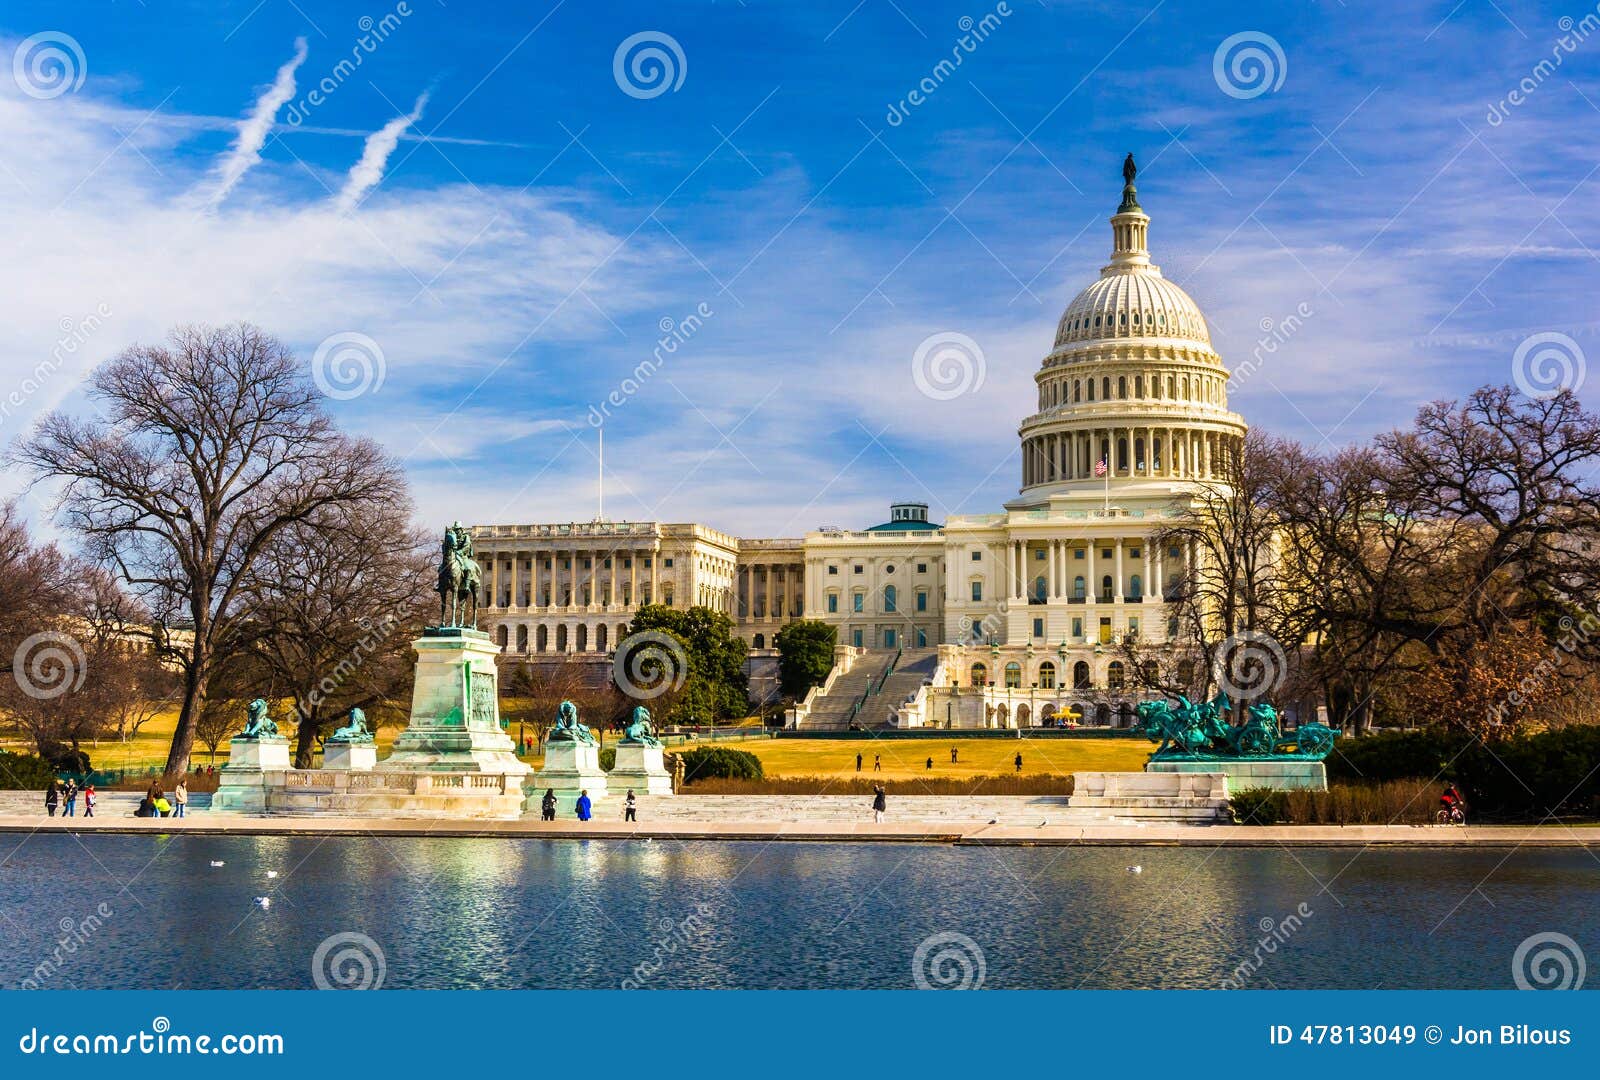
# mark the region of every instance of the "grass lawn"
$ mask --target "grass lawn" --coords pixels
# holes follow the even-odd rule
[[[882,772],[876,775],[884,779],[957,778],[1014,773],[1014,755],[1022,753],[1024,774],[1067,774],[1077,771],[1141,771],[1154,745],[1144,741],[1124,738],[1044,739],[981,739],[954,737],[950,738],[821,740],[783,739],[742,742],[735,745],[760,757],[767,777],[810,776],[842,778],[855,775],[855,754],[863,754],[863,776],[872,774],[874,755],[881,755]],[[958,751],[958,762],[950,762],[952,746]],[[926,769],[927,758],[933,758],[933,770]]]

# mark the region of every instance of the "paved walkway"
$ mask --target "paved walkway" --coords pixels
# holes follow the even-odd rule
[[[669,821],[637,823],[518,820],[494,821],[253,817],[224,813],[197,813],[184,819],[97,818],[86,820],[13,815],[0,817],[0,833],[66,832],[88,833],[242,835],[367,835],[437,837],[492,837],[706,841],[913,842],[980,845],[1227,846],[1381,846],[1496,847],[1519,846],[1600,848],[1600,827],[1523,827],[1311,826],[1194,826],[1155,824],[1052,825],[1037,827],[975,823],[873,822],[727,822]]]

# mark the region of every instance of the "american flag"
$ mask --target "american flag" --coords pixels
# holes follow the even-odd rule
[[[1101,477],[1106,475],[1108,471],[1108,463],[1104,457],[1095,463],[1094,468],[1094,476]]]

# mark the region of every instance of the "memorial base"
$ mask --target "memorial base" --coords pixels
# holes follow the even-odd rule
[[[1214,824],[1229,820],[1227,808],[1228,780],[1220,771],[1180,773],[1146,772],[1082,772],[1073,774],[1074,788],[1068,802],[1069,811],[1074,821],[1163,821],[1196,824]]]
[[[1235,792],[1252,788],[1265,788],[1283,791],[1298,790],[1327,791],[1326,766],[1320,761],[1288,760],[1256,760],[1192,761],[1175,759],[1147,762],[1146,773],[1188,774],[1197,773],[1221,773],[1227,777],[1229,789]]]
[[[524,812],[535,815],[540,814],[545,790],[553,790],[557,799],[558,818],[572,818],[579,793],[587,791],[592,803],[597,803],[607,795],[609,775],[599,767],[598,746],[569,741],[546,741],[543,767],[527,781]]]
[[[277,736],[267,736],[259,738],[237,737],[231,740],[229,761],[219,771],[219,785],[211,804],[213,809],[261,813],[267,811],[269,790],[282,784],[284,775],[291,767],[288,739]]]
[[[411,711],[407,728],[396,738],[391,755],[376,766],[378,772],[478,772],[522,777],[531,769],[515,755],[515,743],[499,726],[497,680],[494,658],[500,651],[483,632],[467,628],[430,628],[412,644],[418,655]]]
[[[368,743],[328,742],[324,744],[323,759],[323,769],[328,770],[363,771],[373,770],[377,761],[375,744]]]
[[[674,793],[671,776],[665,768],[662,747],[623,742],[617,745],[615,765],[607,777],[610,787],[619,793],[632,789],[637,795],[670,795]]]

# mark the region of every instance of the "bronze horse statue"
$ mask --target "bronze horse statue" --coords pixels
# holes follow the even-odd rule
[[[476,627],[476,611],[482,579],[480,567],[475,560],[470,531],[458,521],[445,530],[442,547],[442,555],[438,575],[438,592],[441,600],[440,627]],[[470,613],[463,622],[463,609]]]

